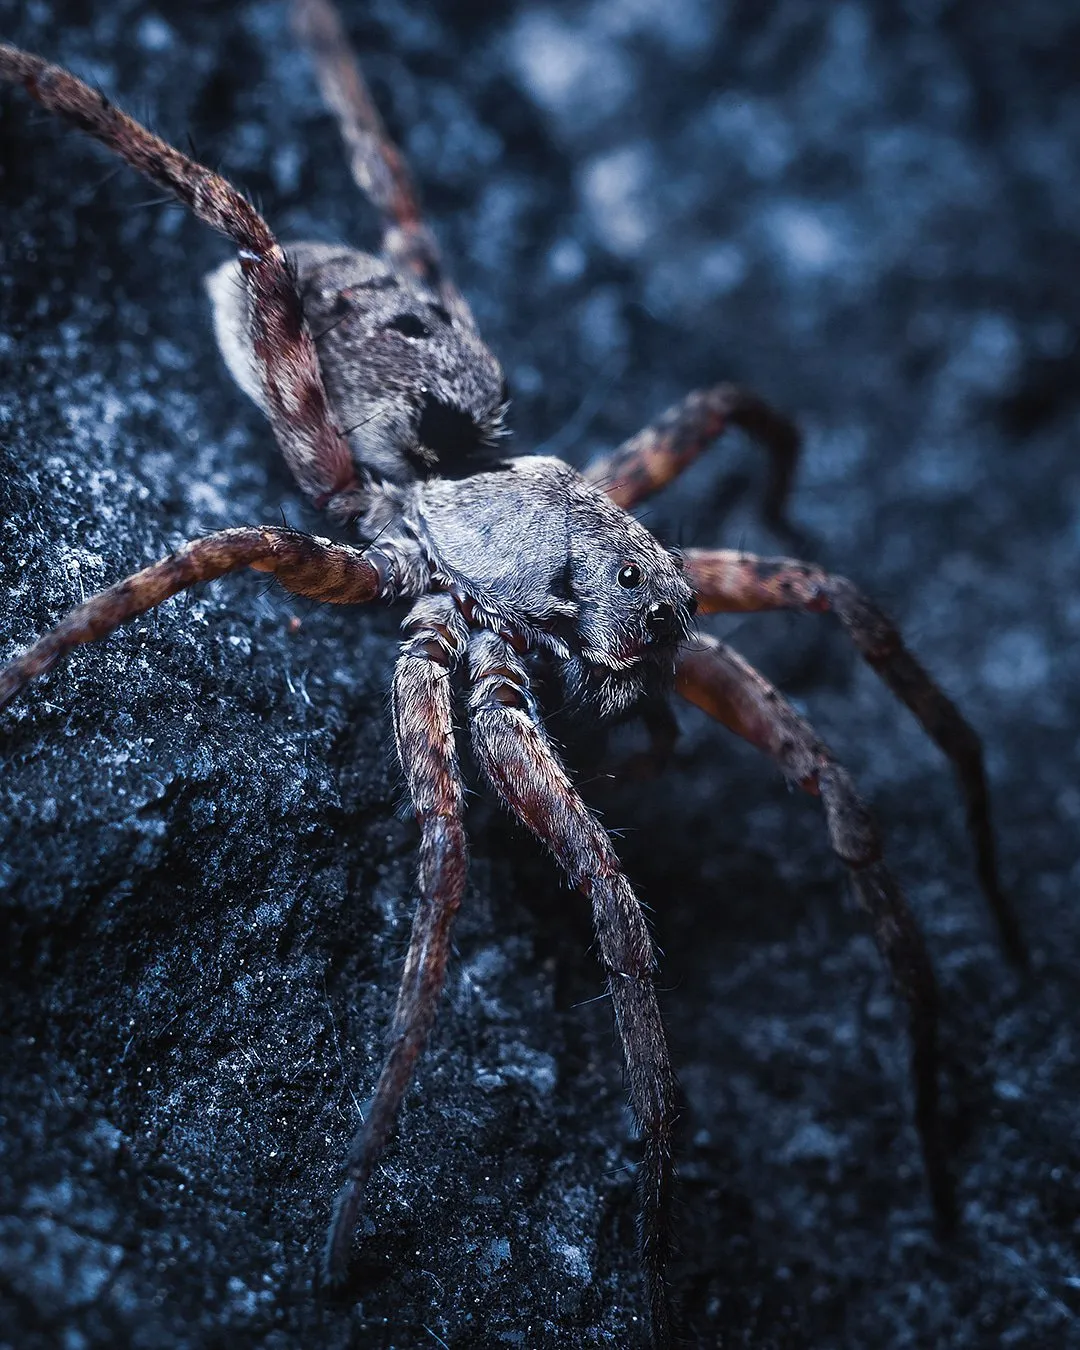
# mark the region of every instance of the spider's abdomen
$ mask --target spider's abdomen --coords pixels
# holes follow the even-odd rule
[[[286,246],[334,418],[348,441],[358,466],[377,479],[401,485],[433,474],[452,475],[469,472],[494,460],[506,404],[505,383],[500,365],[480,338],[466,309],[451,313],[436,294],[415,277],[396,271],[386,259],[342,246],[300,242]],[[228,262],[207,278],[219,348],[234,379],[260,407],[266,408],[250,331],[249,299],[238,263]]]

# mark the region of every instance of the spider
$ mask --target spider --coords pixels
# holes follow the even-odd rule
[[[309,242],[282,246],[250,203],[225,180],[157,138],[71,74],[17,48],[0,45],[0,75],[164,188],[235,243],[239,255],[207,278],[220,352],[236,382],[264,411],[287,464],[314,505],[355,533],[360,546],[335,543],[279,525],[229,529],[197,540],[85,602],[0,672],[0,707],[77,644],[98,639],[180,591],[245,567],[269,574],[291,593],[334,604],[411,601],[391,692],[396,748],[420,830],[419,895],[386,1058],[366,1115],[350,1147],[324,1253],[324,1274],[335,1283],[344,1279],[364,1196],[436,1014],[466,880],[464,789],[454,716],[465,716],[473,758],[495,795],[549,850],[591,907],[640,1135],[640,1251],[654,1346],[670,1345],[677,1328],[667,1285],[677,1092],[654,986],[655,955],[643,911],[606,834],[575,789],[544,726],[542,707],[555,699],[591,723],[612,722],[640,712],[661,732],[656,712],[673,690],[772,757],[787,779],[822,799],[832,847],[846,867],[909,1014],[916,1122],[933,1205],[942,1229],[954,1222],[955,1204],[939,1120],[936,985],[925,947],[904,898],[882,860],[880,838],[848,775],[813,730],[766,680],[723,643],[695,631],[694,615],[782,609],[835,614],[860,653],[953,763],[965,798],[980,882],[1011,957],[1025,960],[1017,921],[999,885],[981,747],[972,729],[907,649],[895,627],[851,582],[806,563],[727,550],[668,550],[629,512],[672,479],[733,424],[760,440],[771,463],[766,515],[783,525],[800,443],[794,426],[753,394],[726,384],[697,391],[583,474],[554,458],[510,455],[505,445],[508,393],[499,362],[482,341],[468,305],[445,271],[405,163],[383,128],[330,0],[295,0],[294,18],[348,150],[353,176],[384,220],[380,255]]]

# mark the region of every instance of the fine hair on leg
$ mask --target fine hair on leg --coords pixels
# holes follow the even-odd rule
[[[643,909],[626,878],[609,839],[572,786],[539,721],[523,667],[506,639],[485,631],[470,638],[470,720],[474,755],[493,789],[520,822],[550,848],[574,887],[590,900],[599,949],[624,1054],[631,1106],[641,1134],[642,1154],[638,1175],[640,1214],[639,1238],[655,1347],[668,1347],[673,1334],[672,1314],[665,1276],[670,1250],[670,1213],[673,1182],[672,1139],[677,1093],[653,978],[655,955]]]
[[[434,1021],[449,959],[452,922],[461,904],[467,873],[467,849],[462,817],[463,791],[454,736],[450,670],[465,648],[451,600],[441,597],[420,599],[405,623],[406,636],[396,667],[391,691],[396,748],[420,828],[418,899],[385,1060],[365,1118],[350,1144],[346,1180],[338,1194],[324,1252],[323,1276],[332,1284],[341,1284],[347,1271],[349,1253],[372,1170],[387,1142],[418,1059]]]
[[[699,638],[679,656],[676,678],[677,692],[773,759],[789,782],[821,798],[832,848],[849,873],[858,900],[872,919],[874,937],[909,1013],[915,1118],[937,1221],[943,1232],[954,1227],[956,1210],[954,1184],[947,1164],[939,1111],[938,1000],[936,980],[926,947],[906,900],[882,860],[882,845],[878,830],[847,773],[809,725],[764,677],[727,646],[712,638]]]

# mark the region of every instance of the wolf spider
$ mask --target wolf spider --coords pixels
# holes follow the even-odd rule
[[[981,885],[1012,957],[1024,960],[1017,922],[999,886],[982,754],[976,734],[903,644],[895,626],[850,581],[805,563],[723,550],[670,551],[629,514],[734,424],[762,442],[772,467],[767,514],[781,523],[799,448],[796,429],[754,395],[726,384],[697,391],[583,474],[554,458],[509,456],[502,448],[508,393],[499,363],[480,338],[472,312],[443,267],[405,164],[380,120],[329,0],[296,0],[293,17],[346,145],[354,179],[383,216],[381,254],[306,242],[283,247],[251,204],[229,183],[156,137],[70,73],[20,49],[0,45],[0,79],[21,84],[39,104],[103,144],[234,242],[239,256],[207,278],[218,342],[232,376],[263,410],[287,464],[314,505],[357,532],[359,548],[276,526],[227,529],[199,539],[87,601],[0,672],[0,706],[77,644],[95,640],[188,587],[247,567],[268,574],[294,594],[336,604],[411,600],[391,691],[396,748],[420,828],[418,900],[385,1061],[367,1114],[351,1143],[325,1250],[325,1274],[343,1278],[364,1196],[435,1016],[466,881],[463,787],[454,728],[455,700],[464,689],[473,757],[497,796],[549,849],[591,907],[642,1144],[639,1170],[640,1246],[654,1346],[668,1346],[675,1332],[666,1283],[677,1093],[653,980],[656,958],[644,914],[606,833],[575,790],[545,730],[537,695],[543,681],[558,688],[560,700],[596,722],[653,706],[672,689],[772,757],[788,780],[822,799],[832,848],[845,865],[910,1018],[914,1112],[933,1204],[942,1226],[954,1219],[954,1195],[938,1118],[937,986],[922,937],[884,862],[879,836],[847,773],[812,729],[762,676],[719,640],[692,632],[693,615],[782,609],[835,615],[865,661],[908,708],[953,764],[964,796]]]

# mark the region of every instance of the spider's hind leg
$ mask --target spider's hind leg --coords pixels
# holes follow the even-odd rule
[[[475,328],[475,321],[463,297],[444,272],[438,244],[423,218],[419,195],[402,152],[391,139],[370,94],[337,9],[329,0],[293,0],[293,24],[297,35],[311,56],[324,101],[335,116],[347,152],[354,181],[379,211],[383,221],[383,252],[397,269],[410,271],[439,294],[444,307],[467,327]]]
[[[230,239],[239,251],[239,262],[250,300],[250,337],[255,359],[254,375],[279,448],[298,484],[316,503],[344,516],[355,515],[365,497],[347,442],[333,422],[312,336],[307,327],[293,271],[270,227],[243,195],[224,178],[189,158],[141,125],[71,73],[31,53],[0,43],[0,83],[19,83],[45,109],[95,139],[137,171],[181,201],[198,218]]]
[[[332,1284],[343,1280],[367,1182],[390,1134],[417,1061],[433,1024],[450,954],[451,925],[463,898],[467,868],[467,849],[462,816],[463,791],[452,722],[451,667],[465,650],[459,620],[449,597],[429,597],[419,601],[405,622],[406,638],[395,669],[392,698],[396,747],[421,829],[417,906],[390,1034],[390,1047],[366,1115],[350,1146],[346,1180],[338,1196],[324,1254],[324,1273]]]
[[[735,652],[713,638],[701,638],[679,655],[676,684],[679,693],[775,760],[789,781],[822,798],[832,847],[849,872],[858,899],[873,921],[875,939],[909,1012],[916,1124],[939,1228],[946,1232],[955,1225],[956,1209],[953,1179],[947,1164],[939,1111],[938,1002],[936,982],[928,953],[908,904],[883,862],[881,841],[876,827],[847,774],[812,729],[779,694],[777,690]]]

